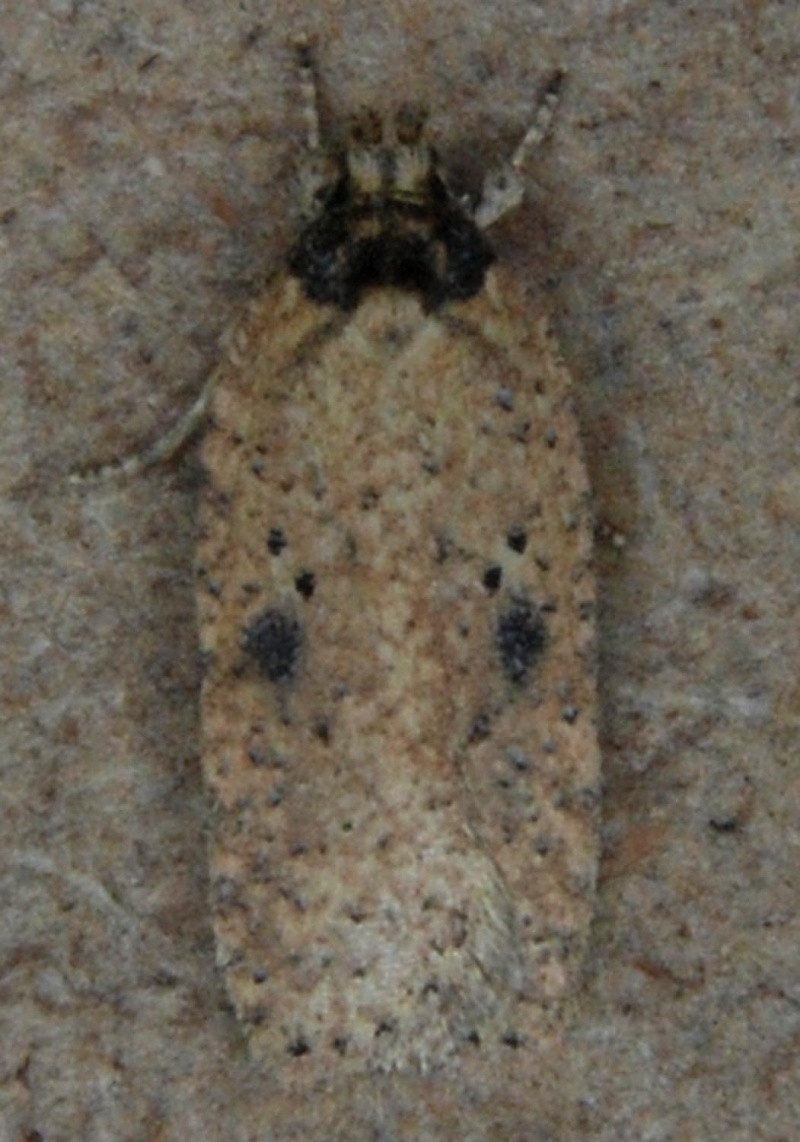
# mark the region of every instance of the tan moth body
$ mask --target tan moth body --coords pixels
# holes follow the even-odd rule
[[[599,765],[595,732],[594,601],[588,493],[568,379],[542,321],[534,318],[513,279],[489,267],[488,246],[448,193],[417,129],[398,120],[390,149],[379,123],[354,157],[293,252],[290,269],[250,309],[215,380],[212,424],[202,451],[209,477],[201,508],[199,597],[201,638],[208,662],[202,700],[204,773],[217,801],[211,856],[212,895],[219,961],[255,1058],[317,1075],[327,1069],[435,1069],[468,1054],[523,1050],[550,1021],[573,983],[592,909]],[[370,186],[352,172],[370,170]]]

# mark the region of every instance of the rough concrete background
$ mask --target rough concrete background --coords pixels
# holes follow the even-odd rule
[[[775,0],[730,3],[516,2],[297,3],[51,0],[42,6],[10,0],[0,12],[2,305],[2,832],[0,836],[0,1141],[251,1139],[795,1139],[800,1116],[799,649],[800,498],[797,267],[800,203],[800,7]],[[74,491],[65,480],[71,468],[135,451],[180,417],[215,360],[216,337],[281,258],[292,232],[291,178],[302,139],[285,41],[300,28],[316,32],[326,93],[335,115],[362,101],[427,100],[445,151],[470,181],[520,135],[541,82],[557,62],[571,71],[554,139],[531,174],[531,200],[495,243],[548,301],[576,384],[599,516],[606,843],[597,922],[568,1056],[532,1079],[528,1102],[459,1107],[459,1091],[390,1079],[328,1094],[301,1107],[250,1068],[216,973],[205,898],[204,833],[209,811],[199,783],[192,586],[192,519],[198,471],[193,457],[121,484]]]

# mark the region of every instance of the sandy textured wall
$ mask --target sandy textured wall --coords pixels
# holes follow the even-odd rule
[[[798,523],[797,249],[798,11],[785,4],[328,4],[312,16],[299,5],[123,4],[5,4],[1,22],[2,428],[2,933],[0,937],[0,1138],[228,1139],[317,1138],[790,1138],[797,1122],[797,683]],[[573,374],[598,507],[605,807],[600,910],[570,1050],[532,1078],[526,1100],[458,1109],[459,1091],[410,1083],[333,1089],[329,1099],[298,1107],[251,1071],[216,973],[206,901],[204,838],[208,809],[199,781],[192,562],[195,461],[86,494],[65,487],[69,468],[136,449],[181,415],[214,362],[216,337],[282,256],[292,236],[291,181],[302,128],[288,75],[287,36],[308,24],[318,33],[326,92],[338,115],[364,99],[424,98],[433,106],[443,147],[473,184],[483,163],[504,152],[526,122],[538,85],[556,62],[571,70],[554,140],[531,176],[531,203],[499,235],[500,251],[551,307],[564,356]]]

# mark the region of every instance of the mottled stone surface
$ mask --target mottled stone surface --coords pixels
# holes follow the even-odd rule
[[[293,234],[290,181],[300,137],[284,42],[308,17],[297,5],[201,6],[93,4],[5,5],[2,16],[2,418],[3,793],[0,1033],[0,1138],[226,1138],[593,1138],[791,1138],[798,1118],[797,1007],[798,598],[797,177],[799,12],[787,4],[608,5],[561,4],[327,5],[317,24],[325,90],[339,113],[380,93],[389,105],[411,94],[433,106],[442,143],[471,186],[528,121],[538,82],[558,62],[571,70],[554,140],[531,175],[531,203],[497,237],[500,253],[547,302],[574,379],[599,515],[605,838],[598,917],[570,1048],[535,1073],[524,1096],[464,1107],[447,1085],[385,1079],[300,1105],[251,1068],[216,974],[208,913],[197,731],[198,666],[191,600],[195,464],[152,472],[128,484],[76,493],[64,484],[70,467],[123,454],[154,438],[185,409],[215,361],[216,336],[284,254]]]

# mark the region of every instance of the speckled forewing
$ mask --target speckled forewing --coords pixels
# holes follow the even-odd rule
[[[586,482],[566,375],[544,330],[507,280],[491,275],[480,297],[426,314],[415,295],[387,289],[367,294],[352,314],[310,303],[293,279],[280,279],[252,309],[218,377],[212,428],[203,447],[208,476],[201,513],[199,599],[202,642],[209,661],[203,693],[204,771],[218,802],[211,855],[213,905],[219,953],[232,999],[257,1057],[302,1069],[435,1067],[461,1052],[515,1050],[536,1034],[572,981],[590,915],[596,856],[595,805],[599,779],[595,725],[591,535]]]

